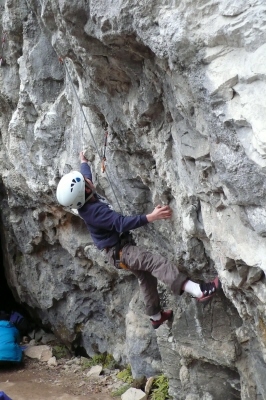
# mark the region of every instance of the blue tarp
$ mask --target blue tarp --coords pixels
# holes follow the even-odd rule
[[[11,398],[6,395],[3,391],[0,391],[0,400],[13,400]]]

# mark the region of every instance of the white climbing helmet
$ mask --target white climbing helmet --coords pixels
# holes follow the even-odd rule
[[[85,180],[83,176],[80,172],[76,171],[72,171],[62,177],[57,187],[56,197],[59,203],[64,206],[70,207],[74,209],[79,209],[84,205],[85,201]]]

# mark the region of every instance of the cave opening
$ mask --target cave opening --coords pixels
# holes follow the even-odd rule
[[[19,312],[20,313],[24,316],[28,318],[29,316],[27,310],[21,304],[17,302],[9,286],[6,278],[4,260],[3,256],[3,252],[1,238],[0,239],[0,311],[3,311],[9,314],[13,311]]]
[[[1,238],[0,240],[0,310],[5,311],[9,313],[10,312],[15,308],[16,308],[16,302],[12,293],[12,292],[7,283],[4,266],[3,255],[2,247],[1,242]]]

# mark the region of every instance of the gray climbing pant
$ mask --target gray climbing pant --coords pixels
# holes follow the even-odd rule
[[[157,279],[166,284],[174,294],[179,295],[182,293],[182,287],[184,283],[188,278],[187,276],[178,270],[177,266],[167,260],[167,259],[160,255],[152,253],[143,248],[131,244],[127,244],[123,247],[121,260],[138,279],[143,296],[147,315],[151,316],[157,314],[161,309],[159,296],[157,288]],[[113,250],[108,253],[109,261],[113,260]]]

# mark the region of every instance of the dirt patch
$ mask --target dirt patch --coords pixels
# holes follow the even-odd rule
[[[25,357],[24,363],[20,366],[4,367],[0,366],[0,391],[4,391],[12,400],[80,400],[86,399],[95,400],[115,400],[111,395],[111,386],[113,382],[113,378],[109,375],[102,375],[97,378],[90,378],[85,374],[88,372],[77,368],[66,369],[66,360],[59,360],[57,366],[52,367],[39,361],[31,359]]]

